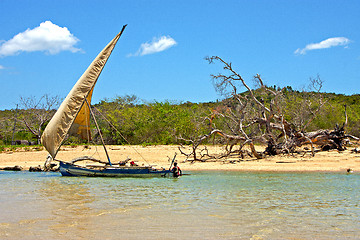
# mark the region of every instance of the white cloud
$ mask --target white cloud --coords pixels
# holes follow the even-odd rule
[[[5,67],[1,65],[0,66],[0,70],[5,69]]]
[[[331,47],[348,45],[350,42],[350,40],[344,37],[337,37],[333,38],[329,38],[319,43],[313,43],[306,45],[306,47],[302,49],[299,48],[293,53],[298,54],[302,54],[302,55],[306,54],[306,52],[311,50],[320,49],[331,48]]]
[[[0,44],[0,56],[9,56],[18,54],[22,52],[27,52],[42,51],[51,54],[56,54],[62,51],[67,51],[76,52],[81,50],[73,46],[79,41],[66,27],[60,27],[54,24],[50,21],[45,21],[37,27],[33,29],[29,29],[16,35],[11,39]]]
[[[138,51],[134,54],[130,54],[127,56],[140,56],[157,53],[157,52],[161,52],[177,44],[177,43],[174,39],[169,36],[163,36],[159,38],[153,38],[153,39],[149,44],[148,42],[146,43],[141,44],[141,45]]]

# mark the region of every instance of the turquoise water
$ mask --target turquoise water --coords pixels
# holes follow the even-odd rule
[[[184,176],[178,179],[164,178],[137,179],[127,178],[70,178],[62,177],[57,173],[0,172],[0,239],[191,239],[360,239],[360,211],[359,200],[360,175],[354,174],[312,173],[255,173],[233,172],[193,172],[188,176]]]

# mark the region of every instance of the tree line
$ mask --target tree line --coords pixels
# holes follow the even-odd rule
[[[232,98],[228,98],[221,101],[202,103],[193,103],[189,102],[179,103],[167,101],[163,102],[142,102],[135,96],[118,96],[113,99],[106,99],[94,105],[99,125],[105,140],[106,144],[174,144],[185,143],[182,138],[192,138],[207,133],[210,119],[221,129],[227,124],[221,119],[213,117],[215,111],[233,107]],[[39,135],[55,112],[55,109],[48,110],[38,109],[0,110],[0,144],[11,144],[15,121],[17,117],[14,140],[27,140],[37,142]],[[320,93],[321,97],[326,103],[318,113],[312,122],[305,127],[308,132],[318,129],[331,129],[337,124],[344,122],[344,105],[347,105],[348,123],[347,132],[352,135],[360,136],[360,95],[349,96],[331,93]],[[307,99],[307,103],[318,101],[318,96],[313,92],[297,91],[289,87],[285,87],[283,103],[286,109],[285,119],[291,120],[300,125],[310,118],[311,112],[303,101]],[[101,112],[119,131],[115,130],[97,111]],[[42,111],[48,118],[34,118]],[[70,138],[68,142],[81,143],[78,139]],[[269,101],[267,93],[262,95],[263,101]],[[36,134],[29,130],[30,125],[37,130]],[[318,107],[318,103],[310,108],[314,111]],[[94,139],[96,140],[96,132],[94,127]],[[43,123],[42,119],[46,119],[47,122]]]
[[[223,144],[256,143],[268,144],[273,141],[273,147],[278,148],[282,144],[290,144],[290,138],[296,135],[303,134],[304,139],[309,138],[305,133],[317,131],[321,129],[332,129],[336,126],[342,126],[346,119],[346,133],[355,136],[360,136],[360,95],[346,95],[321,92],[323,82],[319,76],[310,79],[310,88],[302,90],[295,90],[290,86],[283,87],[277,86],[267,86],[263,83],[260,75],[254,75],[255,86],[250,88],[248,84],[233,68],[231,64],[216,56],[207,59],[211,63],[216,62],[224,65],[224,73],[213,75],[215,89],[221,94],[222,100],[204,103],[178,102],[165,101],[161,102],[146,102],[133,95],[119,96],[112,99],[105,99],[94,105],[94,112],[97,116],[99,125],[106,144],[140,144],[144,145],[165,144],[196,144],[194,142]],[[0,110],[0,145],[10,144],[13,139],[27,140],[39,143],[40,136],[61,101],[58,96],[52,97],[45,95],[38,100],[31,98],[20,98],[19,109]],[[81,144],[81,140],[69,136],[65,144]],[[93,142],[99,143],[98,133],[92,123]],[[300,137],[292,140],[292,144],[298,144]]]

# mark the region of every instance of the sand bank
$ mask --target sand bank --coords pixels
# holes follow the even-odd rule
[[[177,146],[108,146],[108,151],[113,163],[122,161],[129,157],[140,165],[145,164],[155,165],[158,167],[169,167],[170,163],[169,159],[172,159],[175,153],[177,153],[177,160],[183,171],[208,170],[224,170],[247,171],[257,171],[304,172],[322,171],[327,172],[345,172],[349,168],[355,172],[360,172],[360,153],[352,153],[350,150],[354,148],[352,147],[345,151],[341,152],[334,150],[323,152],[318,152],[314,158],[309,154],[295,157],[291,156],[284,156],[268,157],[264,159],[258,160],[254,158],[248,158],[244,160],[237,158],[219,160],[216,162],[195,162],[185,161],[186,157],[180,153]],[[24,169],[29,169],[29,167],[42,166],[48,154],[45,150],[31,151],[25,151],[25,149],[12,152],[6,152],[0,153],[0,168],[7,167],[20,166]],[[90,149],[80,146],[74,147],[64,146],[58,154],[56,158],[65,161],[71,161],[73,158],[86,155],[101,159],[107,161],[102,146],[91,146]],[[208,146],[209,152],[218,152],[222,150],[222,146]]]

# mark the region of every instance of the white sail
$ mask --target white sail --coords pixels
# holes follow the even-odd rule
[[[54,159],[62,143],[68,134],[75,135],[85,138],[89,135],[89,125],[90,121],[89,116],[89,108],[85,100],[86,100],[90,103],[93,89],[101,72],[117,42],[126,26],[125,24],[120,32],[99,54],[80,78],[62,103],[57,111],[46,127],[41,138],[41,142]]]

